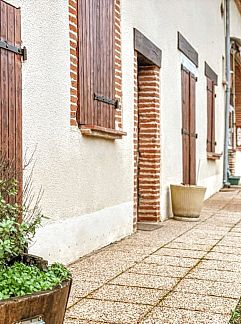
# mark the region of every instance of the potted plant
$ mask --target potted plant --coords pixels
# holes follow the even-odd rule
[[[206,188],[204,187],[193,185],[170,185],[171,193],[172,207],[174,218],[178,220],[191,221],[198,221],[203,205]]]
[[[18,197],[17,182],[13,176],[9,164],[1,159],[0,164],[0,268],[0,324],[26,323],[59,324],[63,323],[66,308],[71,285],[71,276],[69,271],[62,265],[57,263],[50,265],[40,257],[32,256],[27,253],[27,247],[32,242],[35,232],[41,221],[42,216],[38,204],[39,200],[37,199],[33,207],[33,197],[29,188],[30,180],[28,183],[28,188],[23,191],[28,197],[23,197],[21,204],[16,202]]]

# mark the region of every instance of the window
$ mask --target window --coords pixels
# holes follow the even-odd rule
[[[207,79],[207,152],[214,153],[215,151],[215,144],[216,146],[215,137],[215,86],[214,81],[208,78]]]
[[[115,97],[115,29],[114,4],[114,0],[97,1],[95,0],[79,0],[79,74],[79,107],[77,116],[78,124],[103,129],[115,129],[115,113],[118,103]]]

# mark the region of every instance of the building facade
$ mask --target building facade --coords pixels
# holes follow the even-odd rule
[[[43,212],[48,218],[38,232],[31,252],[39,254],[50,260],[58,260],[68,263],[92,251],[133,233],[139,222],[160,222],[172,216],[169,185],[182,183],[207,187],[206,198],[218,191],[223,185],[223,164],[225,97],[225,0],[172,0],[168,1],[152,0],[98,0],[40,1],[11,0],[1,3],[1,18],[10,21],[9,14],[14,21],[15,31],[19,23],[15,12],[21,11],[21,44],[2,33],[2,40],[27,48],[27,60],[22,61],[22,129],[20,134],[23,144],[22,155],[34,153],[35,163],[33,181],[36,192],[41,186],[44,191],[42,202]],[[235,40],[237,63],[240,58],[241,21],[240,2],[231,0],[231,36]],[[236,95],[240,92],[236,81]]]

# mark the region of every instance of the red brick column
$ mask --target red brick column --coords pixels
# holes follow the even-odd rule
[[[160,91],[159,86],[160,80],[159,76],[160,72],[159,68],[155,66],[138,66],[137,79],[137,84],[135,84],[135,92],[137,92],[137,97],[135,98],[137,101],[137,111],[135,114],[135,119],[137,114],[138,121],[134,120],[138,125],[138,127],[135,126],[135,136],[134,149],[136,162],[134,183],[135,189],[134,198],[135,202],[134,209],[135,209],[134,213],[137,213],[137,221],[147,221],[156,222],[160,220],[160,153],[161,155],[160,146]],[[138,87],[138,91],[136,91],[136,86]]]
[[[134,113],[134,129],[133,133],[134,155],[134,192],[133,203],[134,201],[133,210],[133,225],[135,231],[137,227],[137,218],[138,212],[137,214],[138,206],[138,81],[137,76],[138,78],[137,52],[135,52],[134,57]]]
[[[71,79],[70,96],[70,123],[73,127],[77,125],[76,117],[78,97],[77,98],[78,90],[78,54],[77,56],[78,48],[78,25],[77,6],[78,0],[69,0],[69,26],[70,48],[70,75]]]
[[[119,107],[116,111],[116,129],[121,129],[123,128],[122,121],[122,72],[121,51],[121,1],[119,0],[115,0],[115,98],[119,100]]]

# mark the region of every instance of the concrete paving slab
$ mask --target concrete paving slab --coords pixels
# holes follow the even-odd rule
[[[89,294],[93,291],[102,286],[100,283],[94,282],[82,281],[81,279],[80,281],[74,280],[72,285],[71,292],[68,303],[68,307],[72,306],[74,304],[81,299]]]
[[[241,247],[234,247],[219,245],[219,244],[213,248],[212,251],[213,252],[217,252],[227,254],[225,253],[230,254],[241,255]],[[240,238],[241,240],[241,237]]]
[[[215,281],[220,282],[218,281],[225,282],[230,282],[241,283],[241,277],[240,272],[234,272],[221,270],[200,269],[197,268],[193,270],[185,277],[188,278],[194,278],[198,279]]]
[[[111,323],[129,323],[133,324],[134,323],[138,323],[138,321],[151,307],[151,306],[132,304],[118,302],[104,301],[92,299],[87,299],[82,301],[68,310],[66,316],[77,320],[81,319],[84,320],[101,321],[105,321]]]
[[[101,288],[89,296],[89,298],[104,300],[115,301],[120,302],[135,303],[149,305],[155,305],[162,298],[166,295],[167,291],[155,289],[144,288],[113,285],[106,285]]]
[[[161,265],[149,263],[139,263],[130,269],[129,272],[150,275],[156,275],[168,277],[172,277],[181,278],[185,276],[185,275],[189,270],[189,268],[172,266],[170,265]]]
[[[226,253],[214,252],[209,252],[205,257],[205,259],[219,260],[223,261],[236,262],[241,262],[241,255],[230,254]]]
[[[187,310],[174,308],[160,307],[156,307],[147,317],[140,322],[142,324],[227,324],[230,316],[222,315],[221,314],[207,313],[196,311]]]
[[[241,273],[241,263],[237,262],[232,262],[217,260],[202,260],[199,264],[197,268],[211,269],[218,270],[224,270],[228,271],[239,272]]]
[[[177,278],[164,277],[151,275],[146,275],[126,272],[114,279],[109,283],[115,284],[131,286],[147,288],[152,288],[165,290],[169,290],[173,288],[177,283],[179,279]]]
[[[64,324],[102,324],[105,322],[100,322],[85,320],[68,319],[67,319],[64,322]]]
[[[226,315],[230,315],[231,312],[235,307],[237,305],[238,299],[224,298],[212,296],[193,294],[181,292],[173,292],[162,302],[161,302],[160,306],[164,306],[174,308],[179,308],[183,309],[201,311],[207,313],[218,313]]]
[[[189,250],[173,248],[167,248],[165,247],[160,249],[153,254],[156,254],[166,256],[171,256],[191,258],[199,259],[205,255],[206,253],[206,251]]]
[[[154,254],[152,255],[151,255],[147,258],[146,258],[144,262],[147,263],[152,263],[161,265],[165,264],[166,265],[170,265],[182,267],[192,267],[198,262],[197,259],[192,258],[188,258],[171,256],[166,256]]]
[[[213,246],[211,243],[211,245],[205,244],[201,244],[191,243],[193,244],[187,243],[175,242],[171,242],[171,243],[166,245],[165,247],[170,248],[182,249],[195,250],[205,251],[209,251]]]
[[[239,298],[240,298],[241,294],[241,287],[240,283],[234,283],[218,282],[205,280],[195,279],[190,279],[192,278],[187,279],[185,278],[176,286],[174,290],[177,291],[187,292],[192,293],[196,293],[204,295],[211,295],[219,297],[234,298],[234,299]]]

